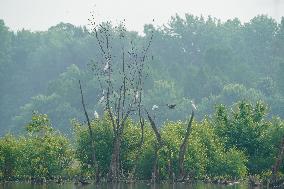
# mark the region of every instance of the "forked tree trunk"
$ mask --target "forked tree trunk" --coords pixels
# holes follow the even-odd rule
[[[183,181],[185,179],[184,162],[185,155],[187,147],[190,134],[191,133],[192,123],[194,115],[194,111],[192,111],[191,116],[189,122],[187,126],[186,134],[185,135],[182,143],[180,147],[179,154],[178,166],[179,170],[179,180]]]

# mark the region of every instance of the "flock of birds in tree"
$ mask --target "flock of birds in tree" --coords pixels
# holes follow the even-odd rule
[[[98,104],[102,104],[105,100],[105,92],[104,89],[102,92],[102,96],[98,102],[100,103]],[[177,104],[173,103],[174,104],[168,104],[164,105],[166,106],[170,109],[175,109],[175,108]],[[104,65],[103,71],[105,72],[110,68],[109,61],[107,61],[105,67]],[[195,112],[197,109],[197,108],[193,100],[190,101],[191,103],[192,108]],[[159,107],[159,106],[155,104],[155,105],[152,106],[152,110],[154,111],[160,108]],[[136,91],[135,96],[135,101],[137,101],[139,97],[139,93],[140,92]],[[98,119],[99,117],[99,115],[97,111],[95,111],[94,114],[95,119]]]
[[[170,109],[175,109],[177,105],[178,104],[173,103],[172,104],[168,104],[164,105],[165,106],[166,106]],[[99,101],[98,100],[99,104],[102,104],[104,102],[105,98],[104,94],[105,92],[103,89],[103,94]],[[193,100],[190,101],[191,103],[192,108],[195,112],[197,109],[197,108]],[[152,106],[152,110],[154,111],[159,109],[159,106],[155,104]],[[94,114],[95,119],[98,119],[99,117],[99,115],[97,111],[95,111]],[[139,96],[139,92],[137,91],[135,94],[135,100],[138,100]],[[160,105],[162,106],[163,106],[163,105]]]

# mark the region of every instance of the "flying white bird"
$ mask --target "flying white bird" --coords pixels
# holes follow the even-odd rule
[[[195,104],[194,104],[193,100],[189,101],[191,102],[192,107],[196,112],[197,108]]]
[[[153,105],[152,110],[155,110],[159,108],[158,105]]]
[[[99,115],[97,111],[95,111],[94,114],[95,119],[99,119]]]

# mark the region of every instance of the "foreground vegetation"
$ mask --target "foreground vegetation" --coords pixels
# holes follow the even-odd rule
[[[271,176],[271,167],[276,159],[284,132],[284,121],[278,118],[267,119],[267,106],[260,102],[253,104],[242,101],[231,107],[220,105],[216,107],[214,116],[205,118],[201,121],[193,121],[184,161],[184,167],[187,179],[206,179],[211,178],[243,179],[251,175],[258,175],[265,179]],[[35,112],[26,128],[26,133],[19,136],[8,134],[0,139],[0,180],[27,180],[56,179],[60,178],[69,179],[77,177],[94,178],[95,170],[99,172],[100,179],[107,178],[112,153],[113,137],[113,131],[108,114],[90,121],[93,134],[93,138],[98,165],[98,169],[94,169],[92,162],[92,149],[90,135],[86,124],[73,120],[74,136],[68,137],[53,129],[47,115]],[[143,145],[139,145],[141,141],[141,128],[137,122],[129,119],[126,123],[121,143],[120,166],[120,180],[151,179],[152,175],[156,147],[158,143],[150,124],[145,123]],[[185,134],[188,121],[178,121],[176,122],[167,122],[161,127],[160,132],[163,144],[157,153],[158,161],[158,169],[157,180],[175,179],[178,174],[178,159],[179,147]],[[284,173],[283,165],[278,174]]]

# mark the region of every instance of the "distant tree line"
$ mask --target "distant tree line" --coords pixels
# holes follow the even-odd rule
[[[26,180],[43,183],[46,179],[57,180],[76,178],[83,183],[85,178],[113,181],[144,179],[149,179],[153,182],[161,180],[180,181],[200,179],[206,180],[217,179],[242,179],[250,175],[257,175],[263,178],[271,178],[282,172],[281,160],[283,155],[280,144],[283,139],[283,120],[277,116],[283,117],[283,95],[281,75],[283,60],[282,46],[284,18],[280,24],[265,16],[257,16],[248,23],[242,24],[236,19],[223,23],[210,17],[206,19],[186,14],[184,19],[177,15],[165,26],[158,28],[146,24],[143,36],[126,30],[123,23],[115,27],[108,22],[98,24],[92,21],[92,29],[77,28],[69,24],[60,24],[44,32],[32,33],[24,30],[16,33],[11,32],[1,22],[1,35],[4,39],[1,66],[2,88],[4,92],[2,96],[1,122],[12,134],[7,134],[0,139],[0,179],[5,180]],[[273,114],[268,115],[268,104]],[[179,121],[188,118],[185,122]],[[62,135],[59,131],[67,133]],[[51,117],[52,123],[47,115]]]
[[[213,107],[217,104],[231,105],[240,100],[245,99],[253,103],[259,100],[264,101],[270,109],[270,115],[284,117],[284,87],[283,83],[284,61],[284,19],[279,23],[267,16],[261,15],[254,18],[245,24],[236,19],[223,22],[211,17],[205,18],[187,14],[183,17],[176,15],[164,26],[156,28],[152,25],[145,25],[143,37],[136,32],[125,31],[130,37],[126,40],[135,40],[136,48],[141,48],[150,37],[154,36],[149,53],[148,76],[145,81],[144,96],[144,105],[149,108],[155,105],[159,106],[156,117],[159,126],[166,120],[182,120],[188,116],[188,108],[193,98],[198,107],[196,118],[200,121],[205,115],[213,116]],[[91,32],[84,27],[76,27],[70,24],[62,23],[41,32],[32,32],[25,30],[14,32],[10,31],[1,19],[0,24],[0,105],[0,118],[1,136],[7,132],[18,133],[24,130],[23,125],[27,124],[34,109],[49,115],[56,129],[71,134],[72,130],[70,119],[77,118],[82,121],[84,117],[80,101],[78,85],[79,78],[83,81],[88,112],[103,114],[103,107],[98,103],[101,92],[98,81],[87,65],[92,64],[91,60],[98,61],[99,46]],[[114,40],[119,40],[120,37],[114,27],[110,27]],[[168,109],[165,104],[178,104],[174,112]]]

